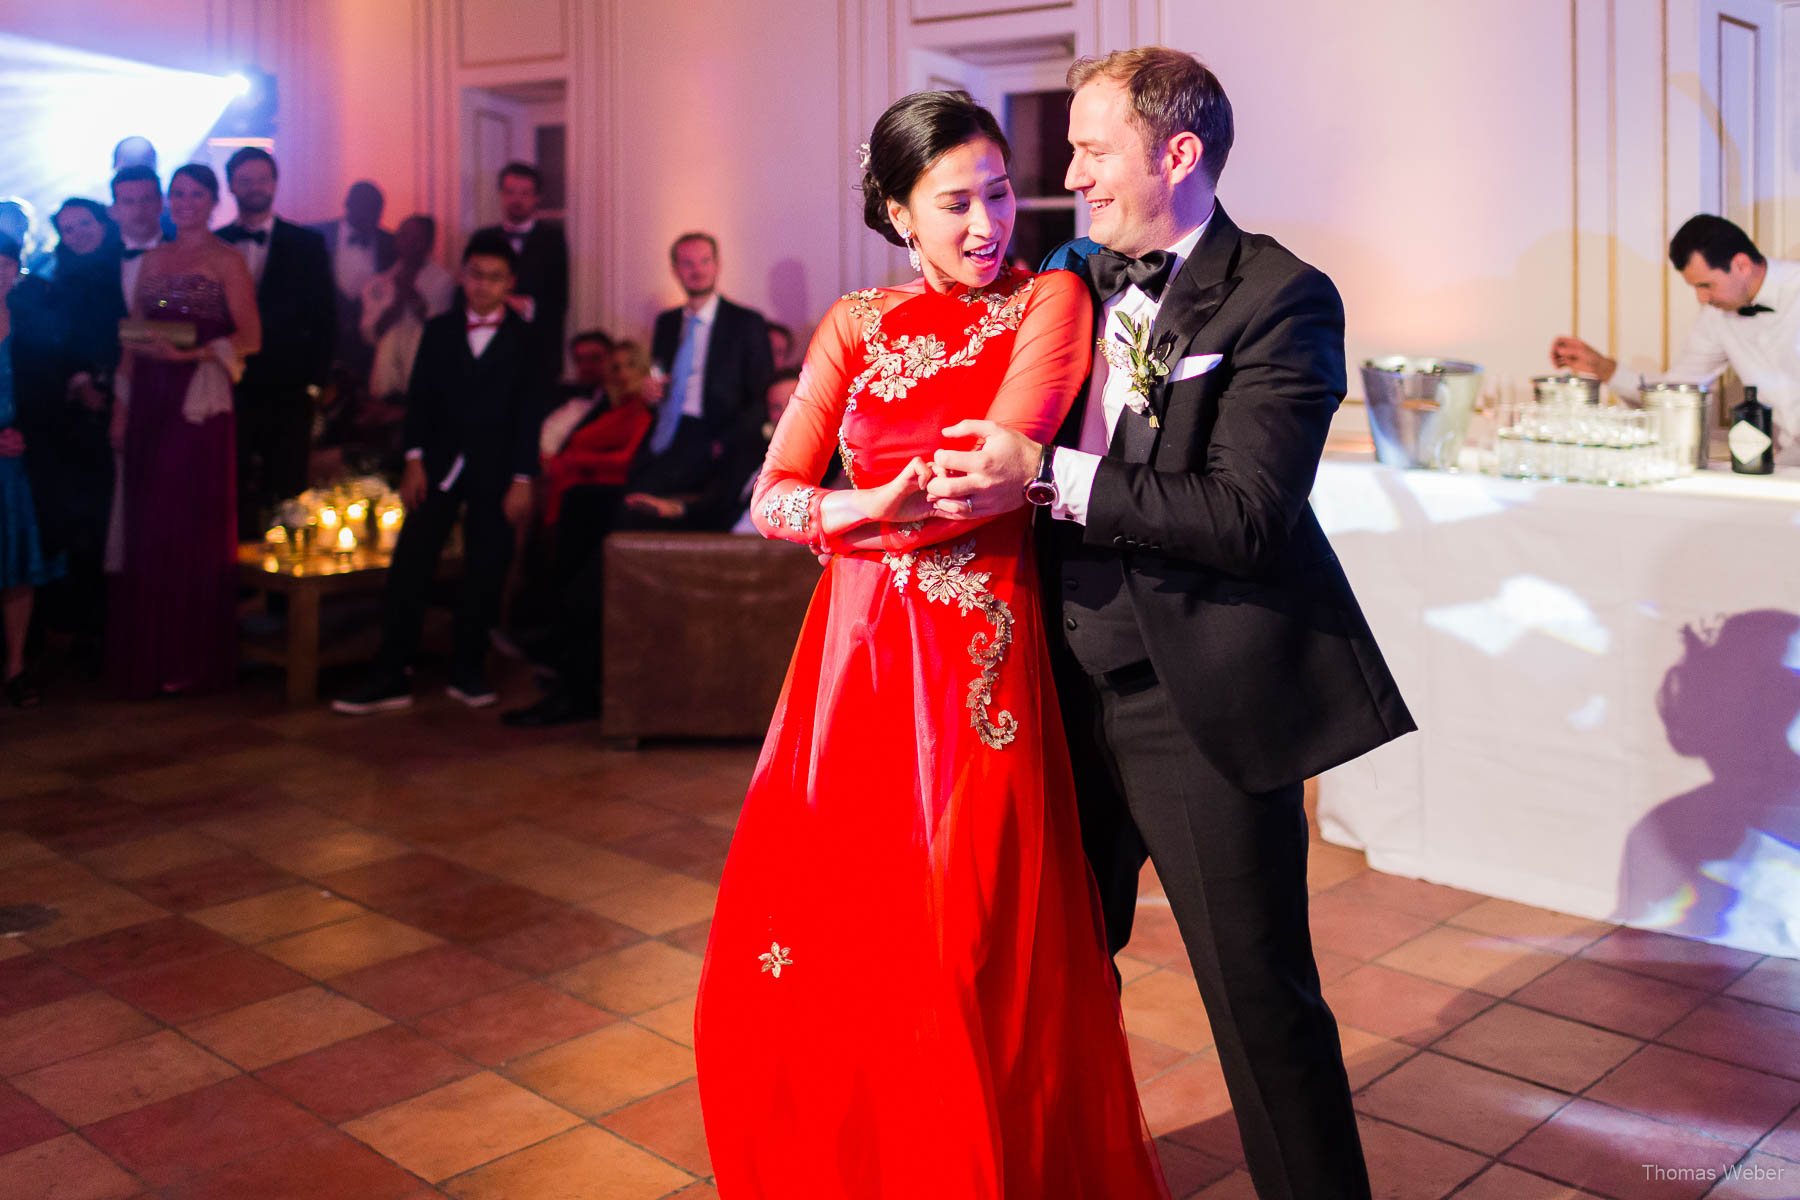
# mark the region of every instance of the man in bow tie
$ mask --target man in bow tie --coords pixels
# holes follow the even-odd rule
[[[1691,217],[1676,233],[1669,244],[1669,260],[1703,306],[1674,362],[1657,379],[1710,385],[1729,368],[1774,411],[1777,462],[1800,465],[1800,261],[1767,260],[1745,231],[1733,223],[1710,213]],[[1551,357],[1554,366],[1600,379],[1628,403],[1637,401],[1639,382],[1632,372],[1619,372],[1619,363],[1578,338],[1563,335],[1552,342]]]
[[[335,287],[325,241],[317,232],[277,217],[273,209],[279,177],[276,161],[266,149],[251,146],[238,149],[227,162],[227,184],[238,205],[238,218],[217,233],[241,250],[255,283],[263,331],[262,350],[249,357],[236,391],[241,539],[259,537],[275,504],[306,489],[314,415],[329,378],[337,330]]]
[[[492,232],[504,237],[512,248],[518,263],[517,281],[509,304],[530,326],[545,387],[552,386],[562,375],[564,326],[569,305],[569,251],[562,223],[538,216],[542,198],[543,179],[539,170],[526,162],[512,162],[503,167],[497,179],[502,223],[485,227],[477,233]]]
[[[338,325],[335,353],[338,388],[360,391],[373,360],[374,345],[362,335],[362,292],[373,278],[393,266],[399,256],[395,234],[380,227],[386,199],[377,185],[364,179],[351,184],[345,197],[343,217],[312,226],[325,240],[335,282]]]
[[[1098,883],[1110,950],[1130,940],[1142,863],[1152,860],[1195,971],[1257,1194],[1265,1200],[1367,1200],[1371,1193],[1334,1018],[1323,998],[1308,929],[1306,779],[1415,728],[1308,501],[1332,414],[1345,392],[1343,309],[1331,281],[1269,237],[1242,232],[1216,202],[1215,190],[1234,138],[1231,107],[1216,77],[1187,53],[1152,46],[1079,61],[1071,70],[1069,187],[1084,199],[1092,236],[1057,249],[1045,266],[1083,272],[1093,285],[1097,350],[1088,385],[1050,446],[986,421],[960,422],[945,437],[982,439],[976,451],[938,451],[930,489],[942,516],[988,516],[1028,503],[1038,504],[1039,555],[1051,649],[1081,810],[1084,844]]]

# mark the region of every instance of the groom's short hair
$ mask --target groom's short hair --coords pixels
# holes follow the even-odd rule
[[[1202,143],[1202,168],[1216,186],[1225,165],[1235,137],[1231,105],[1218,78],[1191,54],[1161,46],[1146,46],[1075,60],[1066,78],[1071,93],[1097,78],[1121,83],[1130,99],[1154,165],[1167,141],[1181,132],[1192,132]]]

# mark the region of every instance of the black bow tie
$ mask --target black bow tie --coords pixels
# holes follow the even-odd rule
[[[267,230],[251,230],[240,227],[229,232],[226,240],[234,244],[240,243],[246,240],[252,241],[259,245],[266,245],[269,235]]]
[[[122,256],[124,261],[131,261],[141,256],[147,252],[147,248],[125,248]]]
[[[1135,285],[1153,300],[1159,300],[1174,265],[1174,256],[1163,250],[1152,251],[1139,258],[1130,258],[1110,249],[1102,248],[1087,258],[1088,271],[1103,302],[1122,292],[1130,285]]]
[[[1773,313],[1774,309],[1758,304],[1752,304],[1737,308],[1737,314],[1742,317],[1752,317],[1761,313]]]

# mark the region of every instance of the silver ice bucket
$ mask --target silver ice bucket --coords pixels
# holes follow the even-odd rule
[[[1665,458],[1675,475],[1682,475],[1707,469],[1710,449],[1709,436],[1712,419],[1711,390],[1708,385],[1681,382],[1643,383],[1640,393],[1643,406],[1651,415],[1652,426],[1658,433]]]
[[[1479,395],[1482,367],[1466,362],[1394,355],[1366,360],[1360,365],[1370,426],[1378,460],[1384,464],[1403,468],[1455,469]]]

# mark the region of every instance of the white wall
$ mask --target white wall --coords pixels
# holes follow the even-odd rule
[[[457,176],[460,89],[559,79],[567,83],[576,321],[642,335],[654,310],[675,300],[665,249],[675,232],[704,227],[722,239],[724,291],[794,326],[809,326],[842,290],[892,277],[896,257],[859,223],[853,151],[882,107],[907,85],[917,54],[1051,40],[1082,53],[1153,40],[1195,51],[1218,71],[1234,101],[1239,137],[1220,195],[1241,226],[1274,234],[1336,278],[1348,306],[1351,357],[1397,351],[1465,356],[1516,382],[1543,370],[1550,336],[1574,331],[1642,370],[1658,370],[1692,318],[1692,296],[1663,262],[1667,239],[1754,131],[1716,133],[1720,15],[1753,24],[1767,57],[1764,91],[1750,104],[1726,104],[1728,120],[1770,130],[1755,211],[1766,250],[1800,250],[1799,95],[1777,96],[1783,65],[1798,62],[1800,5],[1782,0],[1379,0],[1282,0],[1262,6],[1224,0],[686,0],[375,0],[0,0],[0,29],[160,63],[220,71],[248,61],[278,74],[282,91],[283,209],[301,220],[333,215],[349,181],[372,177],[387,191],[391,219],[418,208],[441,217],[447,258],[459,251]]]

